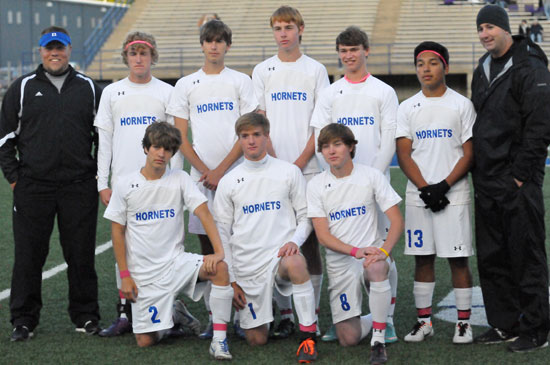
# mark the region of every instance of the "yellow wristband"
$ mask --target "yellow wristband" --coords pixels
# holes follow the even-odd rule
[[[385,257],[389,257],[389,256],[388,252],[384,249],[382,248],[378,248],[387,256]]]

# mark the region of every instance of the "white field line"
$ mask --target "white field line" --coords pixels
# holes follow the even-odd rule
[[[63,271],[67,269],[67,264],[63,263],[46,271],[42,275],[42,280],[46,280]],[[99,255],[109,249],[112,245],[112,241],[109,241],[95,248],[95,255]],[[10,290],[9,288],[0,292],[0,301],[5,299],[10,296]]]

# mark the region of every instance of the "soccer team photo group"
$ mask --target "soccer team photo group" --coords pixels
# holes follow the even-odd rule
[[[472,75],[467,97],[447,85],[454,57],[445,44],[426,39],[409,49],[410,68],[416,75],[414,94],[400,101],[394,87],[369,71],[370,38],[362,28],[349,23],[332,36],[343,77],[331,79],[324,65],[306,54],[301,42],[307,25],[297,6],[278,6],[264,23],[271,29],[276,50],[246,74],[226,66],[233,42],[232,28],[216,15],[201,22],[196,45],[202,51],[202,67],[180,78],[173,86],[155,76],[155,67],[164,56],[153,33],[134,29],[127,34],[117,56],[127,68],[127,76],[103,87],[72,64],[73,41],[66,27],[55,25],[44,28],[38,40],[38,68],[12,81],[2,100],[0,116],[0,166],[6,181],[0,192],[3,268],[0,291],[0,341],[5,363],[203,363],[226,359],[248,364],[287,363],[405,364],[448,363],[545,363],[550,327],[549,290],[544,201],[550,194],[543,183],[550,140],[550,75],[546,53],[529,37],[512,33],[508,11],[498,3],[480,6],[473,27],[485,52]],[[445,318],[437,313],[443,296],[449,297]]]

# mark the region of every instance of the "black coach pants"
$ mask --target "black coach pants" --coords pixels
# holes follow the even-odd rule
[[[20,178],[14,189],[13,225],[15,249],[15,256],[12,277],[10,303],[11,321],[14,326],[25,325],[32,331],[39,323],[39,316],[42,305],[41,293],[42,271],[49,249],[49,243],[56,215],[64,259],[69,267],[67,273],[69,284],[69,305],[68,309],[72,322],[81,327],[87,320],[99,320],[97,277],[94,264],[98,203],[96,180],[90,179],[64,184],[38,182],[25,178]]]
[[[475,201],[476,243],[479,275],[488,322],[492,327],[546,339],[550,327],[549,318],[549,288],[547,258],[545,247],[544,208],[542,189],[542,183],[527,181],[519,189],[510,175],[481,179],[474,175]]]

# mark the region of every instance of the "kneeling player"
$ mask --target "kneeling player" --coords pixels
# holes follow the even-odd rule
[[[269,137],[269,123],[266,117],[257,113],[247,113],[237,120],[235,130],[245,158],[243,162],[220,180],[214,202],[214,215],[224,246],[231,282],[234,289],[234,305],[241,310],[241,326],[245,331],[247,341],[252,345],[264,345],[268,338],[268,324],[273,321],[272,306],[273,286],[283,295],[293,295],[301,333],[301,344],[297,353],[299,362],[312,362],[317,356],[315,345],[316,321],[314,292],[305,260],[299,249],[311,232],[311,225],[307,217],[305,190],[306,186],[305,179],[297,166],[267,155],[266,148]]]
[[[472,127],[476,117],[472,102],[446,86],[445,76],[448,72],[449,55],[446,47],[434,42],[423,42],[414,50],[414,61],[421,91],[401,104],[398,110],[397,151],[400,166],[409,180],[406,192],[406,235],[405,254],[415,255],[415,274],[413,291],[418,317],[413,329],[404,339],[408,342],[418,342],[434,334],[431,319],[431,309],[435,280],[434,262],[436,256],[447,258],[450,265],[458,315],[453,342],[460,344],[473,342],[472,331],[469,323],[472,297],[472,279],[468,264],[468,256],[472,255],[470,216],[469,210],[470,198],[469,186],[466,175],[473,162]]]
[[[393,189],[383,174],[377,169],[353,162],[357,142],[350,128],[340,124],[330,124],[319,131],[318,148],[330,168],[312,179],[307,185],[308,217],[312,218],[313,226],[321,244],[326,247],[326,261],[329,284],[330,305],[338,339],[341,345],[346,346],[354,345],[367,336],[372,325],[373,333],[371,343],[371,363],[383,363],[387,361],[385,346],[385,336],[386,320],[392,297],[388,274],[390,261],[389,254],[401,235],[403,228],[403,220],[397,204],[402,200]],[[362,288],[367,280],[370,286],[369,305],[372,316],[372,324],[368,316],[361,317]],[[390,227],[385,242],[381,237],[378,228],[377,204],[389,219]]]
[[[187,173],[181,170],[167,169],[167,165],[182,143],[179,130],[165,122],[151,124],[146,130],[143,145],[146,156],[145,166],[141,170],[123,177],[116,184],[104,217],[112,221],[112,237],[115,256],[122,281],[121,290],[124,296],[132,302],[133,328],[138,346],[143,347],[152,345],[161,339],[173,325],[173,305],[175,296],[179,291],[196,301],[201,298],[206,280],[213,282],[210,301],[213,314],[214,335],[209,352],[217,359],[231,359],[226,339],[226,327],[230,318],[233,290],[229,284],[229,278],[222,245],[213,219],[207,207],[206,200]],[[182,222],[184,207],[194,213],[201,221],[213,245],[215,254],[204,256],[184,252],[183,244],[184,230]]]

